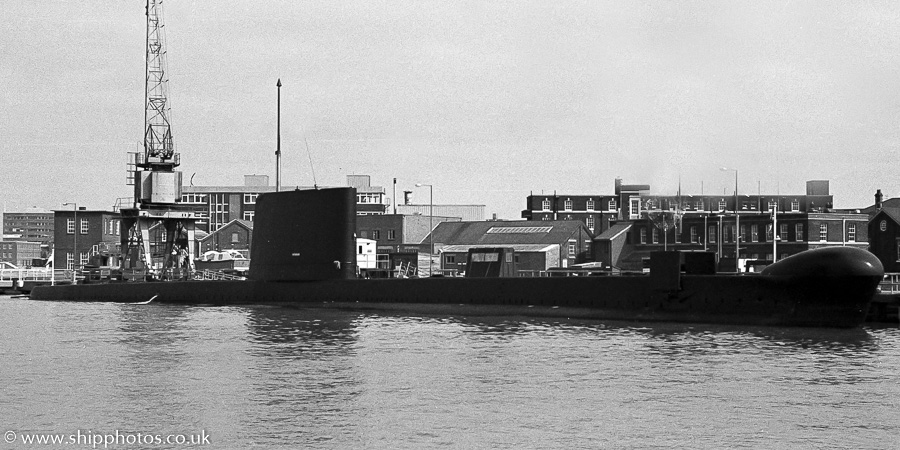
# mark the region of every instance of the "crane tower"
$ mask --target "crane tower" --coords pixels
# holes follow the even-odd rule
[[[197,219],[192,207],[181,204],[182,184],[182,173],[176,169],[180,164],[180,154],[175,151],[169,119],[170,115],[167,87],[165,36],[162,20],[162,0],[146,0],[146,23],[145,96],[143,152],[134,153],[130,163],[134,168],[133,174],[128,174],[134,185],[134,207],[122,209],[122,269],[142,269],[155,276],[187,276],[193,271],[195,223]]]

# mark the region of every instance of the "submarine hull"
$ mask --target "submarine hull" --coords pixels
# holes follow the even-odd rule
[[[276,304],[306,307],[337,307],[363,309],[401,310],[429,313],[517,314],[619,320],[699,322],[793,326],[856,327],[863,323],[878,281],[863,277],[834,280],[806,279],[786,280],[761,276],[687,275],[682,277],[680,290],[655,289],[647,276],[556,277],[536,278],[488,278],[360,279],[281,282],[265,281],[208,281],[127,283],[36,287],[32,292],[32,299],[137,303],[149,300],[162,303],[223,305]]]

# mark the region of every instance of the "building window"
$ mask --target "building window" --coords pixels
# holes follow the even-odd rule
[[[768,210],[771,211],[775,211],[777,207],[777,200],[776,200],[773,199],[768,201]]]
[[[382,204],[382,195],[384,194],[378,193],[357,193],[357,203],[366,204]]]
[[[608,202],[608,211],[616,211],[617,207],[617,204],[615,199],[610,199]]]
[[[88,234],[89,224],[89,220],[87,219],[84,218],[80,219],[80,234],[84,235]]]
[[[572,211],[572,200],[570,199],[566,199],[564,202],[564,210],[567,211]]]
[[[74,269],[74,257],[72,252],[67,252],[66,255],[66,269],[70,270]]]
[[[849,225],[848,223],[847,234],[847,240],[851,242],[855,242],[856,238],[856,224],[852,223],[850,223]]]
[[[74,234],[75,232],[75,220],[73,219],[67,219],[67,234]]]
[[[228,194],[213,194],[209,205],[209,232],[212,232],[218,229],[226,223],[226,219],[228,216]]]
[[[804,227],[802,223],[799,223],[795,225],[795,241],[803,241],[804,239]]]
[[[736,229],[734,225],[731,225],[727,227],[728,233],[729,236],[728,241],[733,243],[736,239]]]
[[[788,238],[788,225],[784,223],[780,225],[779,230],[779,239],[782,240],[787,240]]]
[[[380,230],[373,230],[372,233],[372,239],[376,240],[380,239]]]
[[[245,211],[243,214],[243,220],[252,221],[254,220],[255,215],[255,211]]]
[[[445,257],[445,264],[454,264],[456,263],[456,259],[454,254],[446,254]]]
[[[720,211],[720,212],[725,210],[727,205],[726,201],[723,199],[719,201],[718,207],[718,211]]]
[[[690,242],[693,243],[698,243],[698,235],[697,231],[696,226],[691,226],[690,229]]]
[[[647,242],[647,232],[646,228],[640,228],[640,244],[646,244]]]
[[[570,259],[574,259],[576,255],[576,242],[574,241],[568,241],[568,256]]]
[[[595,203],[593,199],[588,199],[586,205],[586,209],[589,211],[593,211],[595,207]]]
[[[659,231],[657,228],[653,228],[651,236],[653,245],[654,244],[658,244],[659,242]]]
[[[542,210],[547,211],[549,211],[551,207],[551,202],[547,199],[545,198],[542,203]]]
[[[709,226],[708,229],[708,242],[714,244],[717,242],[717,231],[716,226]]]
[[[753,242],[757,242],[759,241],[758,230],[758,225],[756,224],[752,224],[751,227],[751,241]]]
[[[681,243],[682,241],[681,230],[677,227],[673,230],[675,231],[674,234],[675,243]]]
[[[205,204],[207,201],[207,195],[205,194],[188,193],[182,195],[182,203],[186,203]]]
[[[231,237],[231,243],[234,244],[239,243],[240,241],[240,236],[239,232],[232,232]]]
[[[827,239],[828,231],[828,227],[826,223],[821,223],[819,229],[819,240],[823,242],[828,240]]]
[[[799,211],[799,201],[795,199],[791,201],[791,210],[792,212],[796,212]]]
[[[739,242],[746,242],[746,226],[741,224],[740,229],[740,235],[738,236]]]
[[[696,204],[696,209],[699,211],[705,211],[705,205],[703,201],[702,200],[698,200]]]
[[[586,221],[587,227],[588,227],[590,231],[594,232],[595,223],[595,219],[593,215],[588,215]],[[589,207],[590,210],[593,207]]]
[[[243,196],[243,203],[246,204],[255,204],[257,199],[259,195],[258,193],[245,193]]]
[[[395,230],[391,229],[392,230],[388,230],[388,235],[387,239],[390,240],[395,240],[396,238],[396,234]]]
[[[640,198],[636,197],[632,197],[630,200],[630,205],[629,218],[633,220],[640,218],[641,209],[641,205]]]
[[[773,225],[771,224],[767,224],[766,231],[766,240],[770,242],[774,240],[774,236]]]

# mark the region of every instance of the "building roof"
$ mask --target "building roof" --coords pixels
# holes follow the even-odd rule
[[[900,225],[900,208],[884,208],[873,216],[873,221],[879,214],[883,213]]]
[[[590,238],[591,234],[582,221],[574,220],[568,221],[502,221],[458,222],[442,222],[435,228],[433,239],[447,246],[452,245],[463,245],[506,246],[518,244],[558,244],[567,240],[574,234],[582,232],[585,238]],[[427,236],[423,242],[428,241]]]
[[[233,219],[221,227],[210,233],[201,237],[200,237],[195,234],[195,240],[200,241],[204,241],[211,238],[214,235],[220,233],[224,233],[226,228],[233,224],[236,224],[243,227],[252,232],[253,228],[253,222],[247,220],[239,219]],[[198,234],[200,230],[194,232]]]
[[[182,193],[195,193],[199,194],[210,193],[268,193],[276,191],[276,186],[246,186],[243,185],[239,186],[182,186]],[[281,186],[280,191],[297,190],[311,190],[316,187],[311,186]]]
[[[468,250],[473,248],[477,249],[482,248],[496,248],[500,247],[505,248],[511,248],[516,252],[546,252],[558,246],[558,244],[511,244],[502,245],[482,244],[477,244],[475,245],[450,245],[442,247],[441,251],[457,253],[468,252]]]
[[[630,222],[623,223],[617,223],[613,225],[608,229],[596,237],[595,240],[610,240],[614,239],[622,233],[629,230],[633,224]]]
[[[882,201],[882,209],[895,209],[900,210],[900,198],[891,198]],[[873,204],[860,210],[861,213],[871,214],[876,213],[876,205]]]

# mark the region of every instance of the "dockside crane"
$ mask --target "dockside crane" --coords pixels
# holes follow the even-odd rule
[[[121,209],[122,219],[121,241],[123,273],[132,270],[142,270],[155,277],[172,276],[183,277],[193,273],[195,230],[197,215],[191,206],[181,204],[182,186],[182,172],[175,169],[180,165],[180,154],[176,152],[169,119],[170,115],[164,27],[162,21],[162,0],[147,0],[146,11],[145,99],[143,152],[136,152],[129,164],[133,169],[128,178],[134,185],[134,201],[132,207]]]

